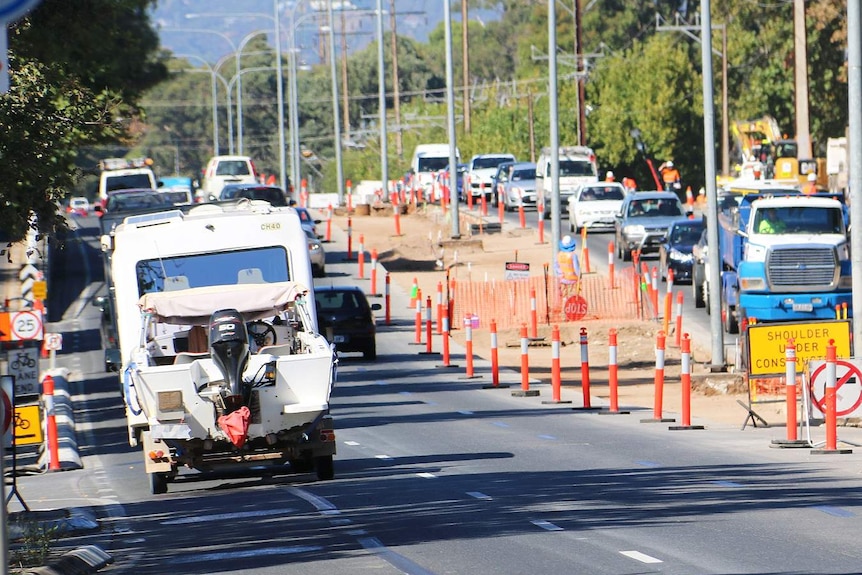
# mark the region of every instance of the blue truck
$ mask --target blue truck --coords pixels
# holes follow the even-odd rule
[[[852,289],[850,247],[848,239],[846,206],[836,197],[828,194],[803,195],[795,190],[780,192],[773,190],[733,197],[724,196],[719,205],[719,240],[721,289],[717,292],[709,289],[708,260],[700,277],[703,281],[703,297],[697,303],[708,306],[709,294],[720,293],[723,328],[729,334],[739,333],[740,324],[752,318],[760,323],[771,322],[834,319],[838,310],[846,310],[847,317],[851,317]]]

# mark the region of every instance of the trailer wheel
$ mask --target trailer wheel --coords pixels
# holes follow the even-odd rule
[[[319,456],[315,458],[315,467],[318,480],[325,481],[334,479],[334,470],[333,455],[327,455],[325,456]]]
[[[735,306],[731,306],[722,301],[721,312],[725,331],[729,334],[737,334],[739,331],[739,325],[738,320],[735,316]]]
[[[164,494],[168,492],[168,475],[164,473],[150,473],[150,483],[151,493],[154,495]]]

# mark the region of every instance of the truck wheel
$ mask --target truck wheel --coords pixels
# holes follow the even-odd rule
[[[308,457],[304,457],[297,459],[293,459],[289,460],[290,465],[292,470],[297,473],[307,473],[311,472],[314,468],[314,462],[310,456]]]
[[[734,314],[735,310],[735,307],[722,302],[721,311],[725,332],[729,334],[737,334],[739,331],[739,324],[737,319]]]
[[[315,467],[318,480],[325,481],[334,479],[334,470],[333,455],[328,455],[326,456],[319,456],[315,458]]]
[[[363,359],[372,361],[377,359],[377,355],[376,346],[376,342],[372,342],[363,352]]]
[[[151,493],[154,495],[164,494],[168,492],[168,476],[164,473],[150,473],[150,483]]]

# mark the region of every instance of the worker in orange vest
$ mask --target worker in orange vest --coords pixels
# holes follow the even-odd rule
[[[812,172],[808,174],[807,179],[807,183],[802,190],[805,195],[809,195],[814,194],[818,192],[817,183],[817,178],[816,174]]]
[[[611,171],[607,171],[605,181],[608,182],[613,182],[615,181],[615,177],[613,172]]]
[[[579,281],[581,273],[578,259],[575,254],[576,242],[574,238],[570,235],[565,235],[560,242],[560,250],[555,263],[555,271],[562,284],[574,284]]]
[[[672,190],[675,184],[680,184],[680,172],[675,167],[673,161],[667,161],[658,168],[661,175],[665,190]]]
[[[632,191],[637,189],[636,183],[634,179],[630,177],[623,177],[622,184],[626,190]]]

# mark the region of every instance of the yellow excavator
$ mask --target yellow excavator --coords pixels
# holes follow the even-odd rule
[[[817,177],[817,184],[822,187],[828,187],[828,178],[825,167],[825,158],[798,158],[798,143],[782,134],[775,119],[768,114],[756,120],[733,121],[730,127],[737,146],[737,163],[734,170],[740,175],[748,164],[754,163],[761,165],[764,178],[804,184],[808,181],[808,175],[813,172]]]

